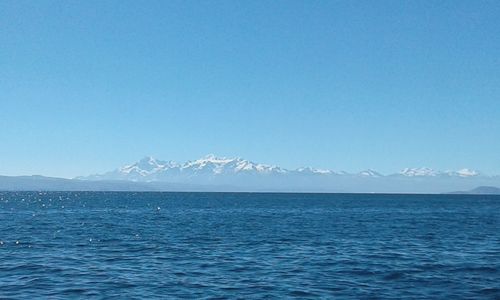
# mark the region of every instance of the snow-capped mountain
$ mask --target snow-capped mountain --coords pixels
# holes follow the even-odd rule
[[[178,163],[171,161],[166,162],[166,161],[157,160],[150,156],[144,158],[137,162],[131,165],[128,165],[118,169],[118,173],[125,175],[143,177],[168,169],[179,168],[180,166]]]
[[[481,174],[477,171],[465,168],[457,171],[439,171],[425,167],[422,168],[406,168],[401,171],[396,175],[399,175],[409,177],[447,177],[464,177],[462,178],[479,176]]]
[[[465,168],[457,171],[447,171],[447,174],[451,176],[467,177],[471,177],[480,176],[480,174],[478,171]]]
[[[220,174],[251,173],[268,174],[283,174],[289,171],[276,166],[255,163],[241,158],[234,158],[218,157],[212,154],[200,159],[193,161],[189,161],[181,166],[181,172],[190,172],[194,174],[199,173],[211,174],[215,175]]]
[[[406,168],[399,172],[399,176],[400,175],[408,177],[425,176],[437,176],[441,173],[430,168],[424,167],[420,168]]]
[[[362,171],[357,174],[358,176],[365,177],[378,178],[383,176],[383,175],[373,170],[369,169]]]
[[[348,178],[373,179],[388,177],[419,178],[439,178],[446,177],[469,178],[480,176],[479,172],[468,169],[463,169],[456,171],[437,171],[428,167],[418,168],[407,168],[393,175],[386,176],[374,170],[369,169],[356,173],[351,173],[308,167],[304,167],[293,170],[282,168],[278,166],[258,163],[237,157],[235,158],[219,157],[211,154],[201,158],[183,163],[159,160],[149,156],[142,159],[137,162],[106,173],[78,178],[90,180],[126,180],[144,182],[166,181],[171,182],[192,182],[201,183],[218,181],[231,184],[243,180],[248,181],[252,178],[264,178],[269,181],[273,178],[287,178],[304,179],[308,177],[315,178],[334,178],[338,179],[344,177]]]
[[[309,174],[328,175],[337,174],[339,175],[340,173],[332,171],[333,170],[323,169],[318,169],[310,167],[302,167],[295,170],[294,171],[298,174]]]
[[[157,187],[165,184],[182,185],[191,185],[217,187],[216,190],[228,190],[241,189],[254,191],[258,190],[295,191],[388,192],[441,192],[453,190],[463,190],[483,185],[500,185],[500,177],[485,176],[476,171],[469,169],[463,169],[456,171],[440,171],[429,168],[407,168],[395,174],[389,175],[384,175],[374,170],[369,169],[356,173],[308,167],[304,167],[296,169],[287,169],[274,165],[258,163],[241,158],[231,158],[208,155],[202,158],[181,163],[170,161],[158,160],[152,157],[146,157],[136,162],[106,173],[76,178],[82,180],[117,180],[151,184]]]
[[[113,180],[150,181],[176,181],[199,177],[213,177],[235,175],[277,175],[290,173],[290,171],[276,166],[257,163],[240,158],[233,158],[219,157],[211,154],[202,158],[181,164],[173,161],[167,161],[157,160],[151,157],[146,157],[135,163],[122,167],[110,172],[78,178],[80,179],[99,180]]]

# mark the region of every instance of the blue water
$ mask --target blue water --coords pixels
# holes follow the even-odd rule
[[[215,298],[301,298],[454,299],[500,299],[500,196],[424,195],[261,194],[173,193],[102,193],[94,192],[14,193],[2,192],[0,198],[0,299],[44,298],[57,299],[80,298],[90,299]]]

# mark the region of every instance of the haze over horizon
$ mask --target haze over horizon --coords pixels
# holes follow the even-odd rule
[[[111,172],[132,168],[131,167],[137,166],[141,169],[145,167],[145,169],[160,167],[160,169],[173,167],[176,168],[188,165],[211,163],[209,164],[222,165],[234,162],[240,162],[250,166],[261,166],[265,168],[276,168],[280,170],[288,172],[292,171],[313,171],[314,173],[323,174],[353,175],[360,174],[367,172],[372,173],[368,176],[387,176],[391,175],[404,174],[411,177],[416,172],[418,176],[434,176],[440,173],[445,174],[453,174],[453,176],[467,177],[484,176],[500,176],[500,174],[488,174],[482,173],[477,170],[467,168],[463,168],[455,170],[439,170],[427,167],[426,166],[405,168],[398,170],[394,170],[389,173],[381,173],[374,169],[352,170],[336,170],[325,168],[319,166],[313,167],[304,165],[295,169],[285,168],[276,164],[270,163],[263,164],[254,160],[238,156],[221,156],[211,153],[198,158],[194,158],[184,161],[167,160],[147,155],[136,161],[118,166],[111,170],[106,171]],[[96,173],[86,175],[98,175]],[[87,177],[85,175],[77,177]]]
[[[479,170],[465,167],[456,169],[437,169],[426,166],[413,166],[391,171],[387,173],[380,172],[374,169],[368,168],[356,170],[348,170],[324,168],[320,166],[313,166],[301,165],[295,168],[288,168],[270,162],[264,163],[238,156],[220,156],[211,153],[203,156],[182,161],[163,159],[149,155],[146,155],[139,159],[132,162],[124,163],[102,172],[93,172],[70,177],[60,176],[53,176],[35,173],[33,174],[0,174],[0,176],[38,176],[59,178],[68,179],[74,179],[91,177],[97,175],[124,169],[139,164],[144,161],[148,160],[152,160],[156,163],[171,163],[178,166],[182,166],[190,163],[213,159],[221,161],[244,161],[253,164],[269,167],[276,167],[288,172],[290,171],[311,170],[318,173],[326,173],[352,175],[368,173],[372,173],[376,176],[388,176],[405,174],[405,176],[415,176],[410,174],[417,173],[417,176],[435,176],[435,174],[455,174],[452,176],[457,176],[460,174],[467,174],[463,177],[475,176],[488,177],[500,177],[500,174],[495,174],[485,173]]]
[[[408,167],[428,167],[439,170],[475,169],[490,175],[500,174],[500,123],[498,119],[500,108],[500,3],[496,1],[365,1],[353,2],[257,1],[247,2],[149,1],[145,4],[131,1],[94,1],[76,2],[42,1],[1,1],[0,6],[0,150],[0,175],[40,175],[71,178],[76,176],[106,172],[149,155],[165,160],[185,161],[213,153],[221,156],[238,157],[291,169],[307,166],[352,172],[371,169],[388,175]]]

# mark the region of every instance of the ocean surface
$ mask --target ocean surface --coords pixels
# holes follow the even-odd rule
[[[152,299],[156,298],[215,299],[280,299],[284,298],[313,299],[500,299],[500,196],[426,195],[283,194],[213,193],[16,192],[0,192],[0,299],[64,299],[73,298],[96,299]]]

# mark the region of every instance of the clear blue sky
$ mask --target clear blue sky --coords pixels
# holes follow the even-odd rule
[[[106,171],[148,155],[180,161],[197,158],[211,152],[223,156],[239,156],[263,163],[274,163],[289,168],[307,165],[349,171],[372,168],[388,174],[406,167],[426,166],[444,170],[470,167],[492,174],[500,174],[500,1],[129,1],[40,1],[0,0],[0,175],[39,174],[68,177]]]

